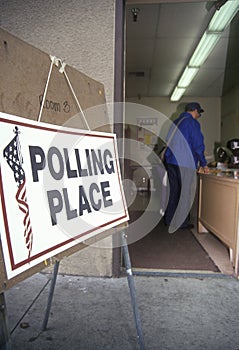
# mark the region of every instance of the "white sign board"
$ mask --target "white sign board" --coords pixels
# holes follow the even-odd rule
[[[128,220],[128,213],[123,191],[120,172],[115,134],[67,128],[44,123],[40,123],[11,115],[0,113],[0,189],[2,210],[0,216],[1,241],[7,274],[9,279],[39,263],[101,232],[118,225]]]

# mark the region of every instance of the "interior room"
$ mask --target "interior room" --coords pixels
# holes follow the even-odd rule
[[[125,124],[126,138],[137,140],[137,145],[129,145],[130,149],[125,167],[127,177],[133,180],[133,184],[127,192],[131,221],[137,221],[144,213],[159,215],[159,223],[144,237],[129,245],[134,271],[141,273],[158,273],[171,272],[235,274],[237,267],[237,245],[235,237],[238,233],[238,164],[235,157],[228,153],[228,141],[239,139],[239,104],[238,100],[239,86],[237,78],[239,71],[239,50],[238,46],[239,24],[238,3],[230,1],[135,1],[128,0],[126,4],[125,69],[125,99],[126,103]],[[210,168],[210,176],[218,177],[222,175],[230,179],[235,187],[235,191],[226,186],[224,193],[219,192],[225,186],[219,182],[211,193],[211,183],[207,188],[202,177],[198,176],[198,185],[190,215],[194,225],[193,229],[185,231],[179,230],[172,234],[166,232],[163,222],[163,216],[158,206],[159,196],[155,188],[155,180],[152,174],[153,167],[147,156],[152,152],[158,152],[164,144],[170,121],[175,120],[184,109],[185,105],[192,101],[198,101],[204,110],[200,122],[205,144],[205,155]],[[231,241],[222,237],[232,231]],[[137,105],[137,113],[132,113],[132,108]],[[225,215],[231,219],[218,220]],[[134,153],[139,153],[141,158],[135,158]],[[224,201],[231,202],[230,209]],[[203,218],[206,212],[207,219]],[[220,152],[224,154],[223,159]]]

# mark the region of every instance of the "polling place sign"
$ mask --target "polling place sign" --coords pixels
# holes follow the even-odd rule
[[[115,134],[61,127],[50,124],[40,123],[0,112],[0,183],[1,205],[0,223],[1,241],[7,275],[9,279],[39,263],[81,242],[128,220],[128,213],[123,190],[120,172]]]

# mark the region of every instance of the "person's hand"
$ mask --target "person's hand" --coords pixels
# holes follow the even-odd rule
[[[210,172],[210,171],[208,166],[203,166],[205,167],[200,167],[198,172],[200,173],[209,174]]]
[[[210,172],[210,170],[208,166],[205,166],[203,169],[205,174],[209,174]]]

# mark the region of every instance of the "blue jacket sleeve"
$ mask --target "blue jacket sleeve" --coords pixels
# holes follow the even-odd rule
[[[191,146],[192,152],[196,163],[200,163],[198,164],[203,167],[207,165],[207,161],[206,161],[204,153],[205,151],[204,138],[202,133],[201,130],[199,122],[195,120],[194,119],[192,123]]]

